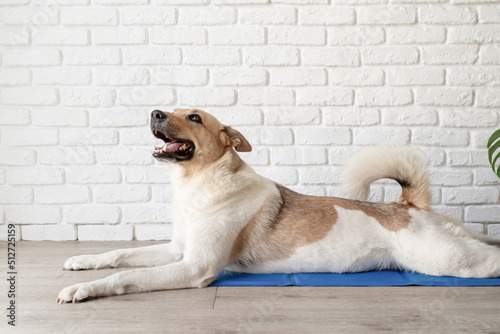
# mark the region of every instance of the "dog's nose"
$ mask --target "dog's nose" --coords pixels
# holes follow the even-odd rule
[[[151,114],[151,118],[158,119],[165,119],[167,117],[165,113],[163,111],[159,110],[154,110]]]

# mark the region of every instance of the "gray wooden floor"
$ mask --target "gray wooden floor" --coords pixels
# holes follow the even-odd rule
[[[103,252],[112,249],[147,245],[153,242],[17,242],[17,325],[15,330],[7,325],[6,308],[8,304],[7,294],[6,243],[0,243],[2,249],[0,257],[1,288],[0,295],[1,333],[223,333],[373,333],[384,332],[407,333],[500,333],[500,287],[477,287],[469,288],[447,287],[369,287],[226,287],[153,292],[96,299],[83,303],[59,305],[55,303],[59,290],[72,284],[101,278],[122,269],[108,269],[73,272],[61,270],[64,259],[74,255]]]

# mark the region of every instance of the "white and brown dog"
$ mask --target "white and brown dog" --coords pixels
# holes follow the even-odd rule
[[[461,223],[451,218],[435,213],[430,209],[431,197],[427,175],[419,156],[407,150],[398,148],[371,149],[354,159],[347,169],[346,184],[350,195],[363,200],[367,197],[371,183],[380,178],[392,178],[402,186],[402,195],[396,203],[373,203],[339,198],[306,196],[295,192],[259,175],[241,159],[235,151],[246,152],[251,151],[251,146],[241,133],[221,123],[211,115],[200,110],[177,110],[171,113],[154,110],[151,115],[151,128],[154,136],[166,142],[161,148],[156,148],[153,154],[158,160],[170,163],[170,177],[174,194],[172,207],[174,228],[173,239],[170,243],[139,248],[117,250],[97,255],[83,255],[70,258],[64,263],[64,269],[75,270],[122,266],[153,267],[123,271],[99,280],[70,286],[61,291],[57,303],[82,301],[87,298],[157,290],[204,287],[210,284],[221,270],[255,273],[327,272],[342,273],[394,268],[419,272],[424,274],[483,278],[500,276],[500,241],[467,230]]]

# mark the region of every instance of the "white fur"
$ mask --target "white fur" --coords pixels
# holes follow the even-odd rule
[[[58,302],[80,301],[89,297],[104,296],[134,292],[207,286],[226,265],[235,240],[240,232],[259,210],[268,196],[277,191],[275,183],[257,174],[245,163],[236,173],[225,167],[233,156],[231,151],[221,158],[217,167],[195,175],[185,176],[183,168],[174,164],[171,168],[171,180],[174,193],[173,211],[174,233],[172,243],[133,249],[118,250],[98,255],[86,255],[73,257],[66,261],[64,268],[74,270],[122,266],[158,266],[154,268],[129,270],[92,282],[73,285],[62,290],[59,295]],[[486,243],[497,244],[499,241],[467,231],[461,223],[450,218],[417,207],[410,209],[411,221],[408,227],[395,232],[386,229],[374,218],[359,210],[351,210],[336,206],[338,217],[330,232],[321,240],[299,248],[287,259],[254,263],[248,268],[232,263],[227,269],[259,273],[286,272],[352,272],[386,268],[402,268],[432,275],[447,275],[465,277],[500,277],[500,249]],[[348,188],[357,196],[366,197],[370,183],[381,177],[391,177],[405,180],[409,184],[420,189],[419,196],[427,197],[428,187],[427,176],[417,156],[402,149],[386,149],[370,149],[367,154],[354,160],[347,177]]]

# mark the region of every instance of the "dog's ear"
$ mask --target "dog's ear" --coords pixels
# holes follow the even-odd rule
[[[248,152],[252,151],[252,147],[243,135],[238,131],[229,126],[224,126],[221,133],[221,140],[228,146],[233,146],[237,151],[242,152]]]

